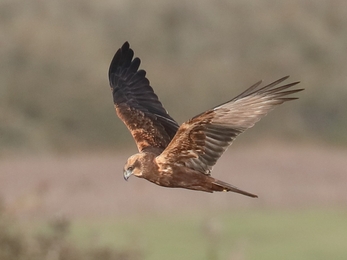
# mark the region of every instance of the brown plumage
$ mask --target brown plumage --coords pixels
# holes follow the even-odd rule
[[[276,106],[296,98],[287,96],[303,89],[287,90],[300,82],[277,86],[289,77],[284,77],[266,86],[260,88],[261,81],[255,84],[233,99],[214,108],[198,115],[179,126],[164,108],[149,83],[144,70],[139,70],[140,58],[133,58],[134,54],[127,41],[116,53],[109,68],[109,79],[114,101],[116,113],[129,129],[137,145],[139,152],[128,159],[124,168],[124,176],[126,180],[132,175],[142,178],[161,186],[168,187],[177,187],[208,192],[221,191],[230,191],[253,197],[258,196],[236,188],[229,184],[214,178],[210,175],[212,168],[220,157],[236,137],[252,126]]]

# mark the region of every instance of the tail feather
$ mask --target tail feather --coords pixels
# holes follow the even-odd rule
[[[247,192],[229,184],[225,182],[215,179],[214,179],[212,183],[213,185],[214,191],[229,191],[237,193],[251,197],[256,198],[258,198],[258,196],[254,194]]]

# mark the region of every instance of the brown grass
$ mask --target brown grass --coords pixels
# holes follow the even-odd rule
[[[200,210],[224,210],[236,208],[276,208],[325,206],[332,207],[345,205],[347,196],[346,184],[347,154],[346,150],[309,146],[295,146],[275,144],[259,144],[258,146],[242,148],[236,143],[222,158],[214,169],[213,175],[234,185],[259,195],[259,199],[252,199],[237,194],[227,193],[219,193],[211,194],[180,189],[170,189],[159,187],[144,180],[131,177],[127,183],[122,178],[122,167],[127,157],[132,152],[125,151],[123,155],[110,154],[101,154],[77,155],[67,157],[35,156],[4,158],[0,161],[0,190],[5,202],[6,210],[24,218],[64,216],[71,218],[75,217],[112,216],[132,213],[189,211]]]

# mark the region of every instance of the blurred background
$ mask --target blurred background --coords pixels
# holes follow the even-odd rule
[[[257,259],[347,259],[347,51],[347,4],[344,0],[245,1],[121,0],[60,0],[0,0],[0,259],[60,259],[64,260],[95,259],[212,259],[230,260]],[[140,179],[132,178],[126,183],[122,178],[122,168],[127,158],[137,151],[130,134],[115,114],[107,77],[108,67],[113,55],[125,41],[129,41],[136,54],[142,61],[141,65],[164,106],[179,123],[232,98],[261,78],[265,84],[287,75],[291,76],[287,82],[301,81],[299,86],[306,90],[297,94],[300,99],[281,106],[235,141],[214,168],[214,176],[260,196],[253,199],[230,193],[209,194],[183,190],[162,188]]]

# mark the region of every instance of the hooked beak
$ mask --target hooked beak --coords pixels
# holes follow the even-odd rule
[[[130,176],[132,175],[132,171],[128,170],[124,170],[123,173],[124,179],[127,181]]]

